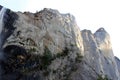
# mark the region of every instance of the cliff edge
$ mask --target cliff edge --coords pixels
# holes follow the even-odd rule
[[[106,32],[104,28],[101,28],[97,30],[94,34],[89,30],[83,30],[81,31],[76,23],[74,16],[70,14],[62,14],[60,13],[56,10],[46,8],[40,11],[35,13],[25,12],[24,13],[20,12],[14,12],[9,9],[4,8],[0,5],[0,30],[1,28],[0,37],[0,47],[1,45],[0,52],[0,80],[54,80],[120,80],[120,69],[118,69],[120,63],[119,59],[118,59],[114,57],[111,45],[110,38],[109,34]]]

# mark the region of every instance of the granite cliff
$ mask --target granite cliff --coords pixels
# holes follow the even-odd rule
[[[81,31],[76,23],[74,16],[70,14],[61,14],[56,10],[46,8],[40,11],[35,13],[25,12],[24,13],[20,12],[14,12],[9,9],[4,8],[0,5],[0,80],[120,80],[120,63],[119,59],[114,56],[111,45],[110,38],[109,34],[106,32],[104,28],[101,28],[97,30],[94,34],[89,30],[83,30]]]

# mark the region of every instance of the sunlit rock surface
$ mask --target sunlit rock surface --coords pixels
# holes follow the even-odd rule
[[[2,44],[1,47],[0,56],[2,56],[2,58],[0,58],[0,80],[99,80],[103,79],[120,80],[119,74],[120,70],[119,67],[120,61],[114,57],[110,41],[110,37],[108,33],[102,28],[98,29],[94,34],[89,30],[84,30],[80,31],[80,30],[76,23],[74,16],[70,14],[62,14],[57,11],[58,10],[48,9],[46,8],[41,11],[35,13],[25,12],[24,13],[18,12],[14,12],[6,8],[6,12],[4,14],[2,32],[0,38]],[[0,10],[2,10],[3,6],[0,6]]]

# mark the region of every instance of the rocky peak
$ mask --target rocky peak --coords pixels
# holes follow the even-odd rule
[[[19,27],[14,31],[17,32],[22,30],[22,32],[19,36],[26,39],[27,38],[33,39],[37,45],[37,50],[41,50],[42,51],[38,52],[42,54],[44,51],[45,46],[47,46],[53,54],[63,51],[65,47],[70,48],[69,46],[72,45],[77,45],[78,48],[79,46],[80,51],[83,52],[83,47],[81,35],[80,31],[77,25],[76,24],[75,20],[73,16],[69,14],[61,14],[56,10],[49,9],[45,8],[45,9],[39,12],[33,14],[28,12],[23,14],[24,13],[16,13],[20,16],[15,25],[15,26]],[[22,41],[23,44],[27,44],[25,43]],[[32,32],[30,32],[27,31],[31,31]],[[27,46],[30,47],[30,45]],[[25,32],[29,32],[28,33],[27,33]],[[21,45],[20,43],[19,45]],[[27,35],[24,35],[25,34]]]
[[[100,42],[98,44],[102,43],[101,44],[103,43],[110,44],[110,37],[108,33],[106,32],[104,28],[101,28],[97,30],[94,34],[95,38],[96,38],[97,42]],[[110,45],[110,47],[111,47],[111,46]]]
[[[111,44],[110,37],[108,33],[106,32],[104,28],[101,28],[97,30],[94,34],[95,38],[97,42],[98,48],[103,51],[103,53],[107,56],[112,57],[113,55]]]
[[[1,41],[3,45],[2,46],[0,53],[5,57],[1,59],[0,60],[0,80],[54,80],[110,80],[120,80],[119,74],[120,75],[118,67],[119,65],[119,60],[114,57],[111,46],[110,42],[110,38],[108,34],[103,27],[97,30],[94,34],[89,30],[82,30],[81,32],[76,22],[74,16],[70,14],[61,14],[59,11],[51,9],[46,8],[41,11],[35,13],[27,12],[21,13],[23,12],[14,12],[8,9],[5,11],[4,16],[3,23],[6,25],[3,25],[2,31],[1,35],[2,35]],[[0,9],[2,9],[2,6],[0,6]],[[117,60],[117,65],[116,63]]]

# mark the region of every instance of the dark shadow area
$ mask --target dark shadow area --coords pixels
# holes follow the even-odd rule
[[[1,61],[2,75],[2,80],[9,80],[7,79],[12,80],[19,80],[18,77],[19,79],[22,75],[21,71],[23,66],[25,65],[25,61],[29,58],[28,57],[26,50],[22,47],[14,45],[9,45],[7,46],[3,49],[4,57],[3,61]]]
[[[17,19],[18,19],[18,15],[10,10],[11,9],[6,9],[6,13],[4,15],[3,22],[4,28],[3,26],[2,33],[0,35],[1,36],[1,40],[2,46],[3,46],[7,38],[13,33],[15,29],[14,24]]]

